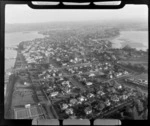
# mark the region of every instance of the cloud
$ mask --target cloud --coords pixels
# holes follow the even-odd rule
[[[16,5],[12,4],[14,5],[6,5],[6,22],[9,23],[27,23],[40,22],[59,21],[77,21],[100,20],[115,20],[128,19],[126,20],[134,19],[138,20],[136,19],[148,20],[148,7],[145,5],[126,5],[124,8],[115,10],[110,9],[108,10],[103,10],[98,9],[90,10],[74,10],[59,10],[55,9],[51,10],[42,10],[32,9],[26,5]]]

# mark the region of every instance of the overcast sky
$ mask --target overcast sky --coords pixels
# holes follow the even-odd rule
[[[100,10],[96,9],[87,10],[83,9],[84,10],[79,9],[69,10],[55,10],[57,9],[50,10],[46,9],[48,10],[43,9],[43,10],[32,9],[26,5],[6,5],[6,9],[5,7],[6,16],[5,19],[6,23],[32,23],[36,22],[37,23],[41,22],[58,21],[79,21],[98,20],[96,21],[103,20],[113,20],[111,19],[118,20],[125,19],[130,20],[134,20],[132,19],[138,20],[136,19],[146,21],[148,20],[148,7],[145,5],[127,5],[122,9],[115,9],[117,10],[107,9],[109,10],[104,9]]]

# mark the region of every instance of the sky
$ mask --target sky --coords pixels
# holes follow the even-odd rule
[[[125,5],[124,8],[120,9],[112,10],[114,9],[92,9],[94,10],[86,9],[87,10],[83,9],[82,10],[76,9],[73,10],[57,9],[50,10],[46,9],[39,10],[30,8],[28,5],[16,5],[12,4],[14,5],[6,5],[5,10],[5,22],[8,23],[12,24],[15,23],[37,23],[46,22],[65,21],[90,21],[111,20],[131,20],[135,19],[136,20],[140,20],[147,21],[148,19],[148,9],[147,5]]]

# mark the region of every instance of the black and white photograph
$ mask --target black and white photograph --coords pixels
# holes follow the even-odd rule
[[[4,48],[5,52],[4,61],[5,66],[4,71],[5,75],[4,79],[4,103],[5,119],[88,119],[108,119],[131,120],[147,120],[148,116],[148,32],[148,5],[126,5],[120,9],[36,9],[31,8],[27,5],[9,4],[5,6],[5,42]]]

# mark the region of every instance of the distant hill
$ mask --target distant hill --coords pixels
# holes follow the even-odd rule
[[[86,21],[82,22],[84,21],[78,22],[54,22],[38,23],[34,23],[20,24],[22,23],[18,24],[5,24],[5,29],[6,33],[15,32],[32,31],[42,31],[52,29],[57,29],[55,28],[59,29],[57,28],[65,29],[69,27],[70,28],[74,28],[78,27],[83,26],[87,27],[92,25],[96,27],[100,26],[109,27],[114,27],[121,30],[148,30],[148,23],[140,21],[127,21],[123,20],[121,21],[89,21],[91,22]]]

